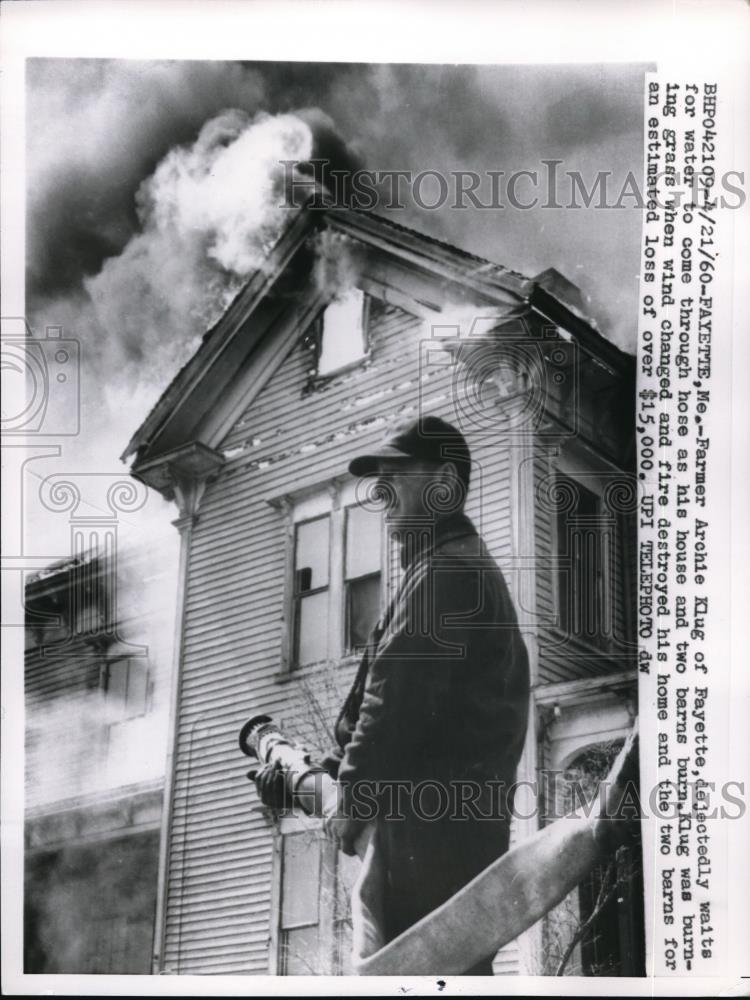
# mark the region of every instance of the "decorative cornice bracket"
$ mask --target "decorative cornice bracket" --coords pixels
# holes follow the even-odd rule
[[[194,441],[143,463],[136,462],[131,470],[132,475],[160,493],[167,499],[175,501],[179,510],[179,516],[174,523],[181,530],[186,525],[195,522],[207,484],[216,478],[225,462],[223,455],[198,441]]]

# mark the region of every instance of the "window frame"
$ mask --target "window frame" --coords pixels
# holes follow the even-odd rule
[[[537,765],[552,775],[562,774],[585,752],[603,745],[626,740],[631,733],[634,720],[637,716],[638,676],[636,668],[596,677],[589,677],[543,685],[535,694]],[[548,782],[540,802],[539,818],[541,829],[557,818],[562,803],[548,799],[551,788]],[[581,942],[576,945],[570,960],[568,974],[577,967],[583,968]],[[576,886],[567,897],[575,914],[581,914],[580,886]],[[558,906],[545,915],[543,923],[554,919]]]
[[[379,605],[382,615],[382,571],[378,571],[351,578],[345,578],[343,582],[344,616],[343,656],[361,656],[365,643],[360,646],[353,645],[350,640],[351,616],[351,597],[352,593],[351,584],[364,583],[377,578],[379,591]]]
[[[361,653],[347,649],[347,581],[345,577],[346,513],[348,507],[355,506],[357,482],[349,477],[340,477],[325,484],[272,499],[267,501],[282,514],[285,538],[285,580],[281,621],[281,648],[280,667],[275,679],[283,684],[315,664],[300,664],[296,662],[297,630],[295,563],[296,531],[298,525],[328,515],[330,519],[329,524],[328,637],[327,660],[336,663],[345,663],[358,659]],[[387,533],[381,520],[380,532],[379,609],[382,614],[387,602],[390,568],[387,558]]]
[[[356,290],[362,293],[362,308],[361,317],[362,339],[362,354],[351,361],[323,373],[319,370],[323,349],[324,315],[327,309],[335,303],[333,299],[326,301],[316,315],[310,326],[310,332],[306,339],[312,349],[314,358],[314,370],[311,374],[308,386],[308,390],[316,388],[341,375],[356,369],[370,360],[372,355],[370,329],[370,315],[372,295],[359,285],[355,285]]]
[[[336,891],[339,865],[338,850],[329,838],[324,836],[320,819],[296,814],[288,814],[281,817],[273,836],[273,858],[271,876],[271,889],[268,952],[268,970],[270,975],[283,975],[283,949],[285,942],[285,931],[293,928],[282,928],[284,861],[284,842],[287,837],[302,835],[316,839],[318,847],[318,919],[316,924],[301,924],[297,927],[317,927],[322,974],[337,975],[335,930],[336,914]]]
[[[146,716],[151,711],[152,686],[151,670],[147,658],[124,654],[120,655],[114,654],[107,657],[102,665],[100,687],[106,708],[110,694],[110,688],[112,668],[121,663],[125,663],[127,672],[126,676],[125,699],[124,709],[127,710],[128,694],[131,671],[133,667],[133,660],[143,663],[145,681],[142,711],[132,714],[125,714],[120,718],[110,721],[107,725],[108,729],[116,725],[121,725]]]
[[[321,513],[301,520],[295,521],[293,527],[292,582],[292,599],[290,620],[291,624],[291,652],[290,669],[299,670],[317,661],[310,661],[310,663],[301,663],[299,659],[299,645],[301,616],[300,611],[302,602],[305,598],[328,592],[329,628],[330,626],[330,591],[332,582],[331,563],[331,539],[333,528],[331,517],[329,513]],[[316,587],[306,591],[297,591],[297,540],[300,527],[307,524],[311,524],[324,519],[328,521],[328,543],[327,550],[328,574],[325,586]]]
[[[347,556],[347,546],[349,531],[349,512],[360,506],[356,502],[343,505],[343,554],[342,593],[343,601],[344,627],[342,643],[343,656],[357,656],[361,655],[363,647],[356,647],[350,644],[351,609],[351,584],[368,581],[378,577],[379,607],[382,615],[384,603],[384,593],[383,578],[386,572],[384,559],[383,544],[384,529],[381,521],[380,527],[379,552],[379,569],[355,576],[349,577],[346,570]]]
[[[556,487],[561,479],[568,480],[594,497],[597,505],[596,517],[605,519],[610,530],[605,530],[600,520],[598,534],[601,561],[597,582],[597,599],[602,617],[597,635],[590,636],[580,632],[572,632],[566,626],[562,603],[560,577],[566,565],[572,567],[572,554],[566,550],[562,552],[560,524],[563,512],[558,511],[550,516],[550,536],[552,548],[552,590],[556,620],[555,629],[565,642],[571,642],[590,650],[596,655],[611,652],[615,642],[614,626],[615,618],[615,605],[618,595],[612,584],[612,570],[615,558],[613,547],[620,544],[619,536],[621,528],[618,518],[608,513],[604,507],[601,480],[606,473],[593,470],[579,470],[560,463],[550,469]]]

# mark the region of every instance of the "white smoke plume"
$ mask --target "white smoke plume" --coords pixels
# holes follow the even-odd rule
[[[63,461],[66,469],[80,467],[115,470],[123,446],[175,373],[196,350],[202,335],[217,321],[252,272],[263,267],[268,252],[290,220],[291,209],[283,207],[283,160],[306,160],[312,155],[314,138],[312,126],[299,115],[255,113],[230,108],[207,120],[193,142],[173,147],[139,187],[135,197],[139,227],[119,254],[108,257],[97,274],[83,278],[82,287],[42,301],[29,319],[38,336],[50,325],[63,326],[65,333],[81,342],[82,435],[67,444]],[[163,506],[152,496],[144,518]]]
[[[290,214],[278,208],[279,160],[317,156],[350,169],[356,159],[373,169],[536,168],[543,157],[568,155],[565,166],[611,165],[627,147],[638,164],[642,68],[545,71],[504,67],[418,67],[188,62],[131,63],[124,60],[34,60],[29,69],[29,275],[31,320],[38,334],[53,323],[80,340],[87,379],[83,387],[96,452],[117,456],[144,414],[255,266]],[[553,265],[596,294],[596,307],[608,313],[605,333],[624,343],[630,312],[622,307],[633,289],[608,264],[599,244],[634,230],[631,218],[600,212],[593,226],[589,213],[530,212],[418,212],[412,205],[396,219],[531,275]],[[111,414],[116,427],[99,448],[101,420]]]
[[[263,265],[264,258],[288,219],[290,211],[281,205],[281,159],[308,159],[312,150],[312,129],[295,115],[250,115],[240,110],[227,110],[206,123],[193,144],[173,148],[141,185],[136,196],[140,232],[133,236],[119,255],[108,258],[97,275],[83,279],[84,294],[76,296],[72,325],[82,344],[84,360],[106,376],[125,365],[131,389],[144,379],[155,392],[195,348],[199,337],[218,319],[249,274]],[[45,314],[51,318],[63,303],[58,300],[45,306]]]
[[[244,111],[230,110],[209,121],[203,128],[192,147],[175,149],[168,154],[139,194],[139,201],[159,232],[174,232],[184,241],[202,233],[208,240],[207,255],[227,271],[242,276],[262,265],[263,256],[277,238],[284,210],[280,203],[277,181],[280,159],[306,160],[312,155],[312,134],[308,125],[293,115],[272,116],[260,113],[251,121]]]

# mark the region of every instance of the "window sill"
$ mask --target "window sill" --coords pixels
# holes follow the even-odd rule
[[[333,380],[343,375],[347,374],[360,368],[366,367],[372,361],[372,352],[368,351],[360,357],[349,363],[324,374],[315,374],[310,377],[303,391],[305,395],[324,387]]]
[[[296,679],[306,677],[327,664],[335,670],[357,665],[361,662],[362,654],[354,653],[346,653],[334,661],[321,660],[283,671],[277,671],[273,676],[274,683],[285,684]]]

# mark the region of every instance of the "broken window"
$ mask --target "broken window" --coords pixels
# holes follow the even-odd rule
[[[353,288],[335,299],[325,308],[320,319],[317,375],[326,375],[352,364],[363,358],[367,352],[366,319],[366,297],[360,289]]]
[[[333,482],[313,495],[306,491],[295,501],[286,500],[287,564],[288,580],[286,622],[290,623],[289,631],[282,635],[281,673],[286,674],[298,668],[326,660],[334,661],[361,651],[381,613],[389,573],[383,571],[384,543],[383,521],[380,513],[364,509],[356,502],[356,482]]]

